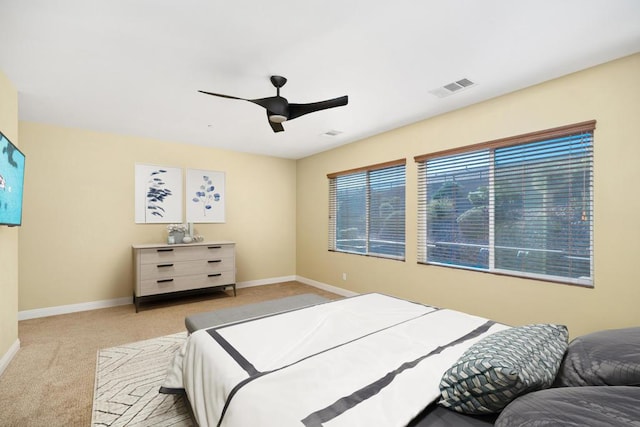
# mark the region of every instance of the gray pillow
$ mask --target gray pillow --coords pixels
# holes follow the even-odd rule
[[[620,386],[604,387],[593,386],[587,387],[554,388],[533,392],[519,397],[509,404],[501,413],[495,423],[495,427],[528,427],[588,426],[625,427],[640,425],[640,388],[636,387]]]
[[[567,352],[559,370],[555,386],[640,386],[640,327],[600,331],[575,338],[569,345]]]
[[[445,372],[440,383],[441,398],[438,403],[443,406],[464,414],[484,414],[498,412],[519,395],[532,391],[550,387],[553,382],[567,347],[568,334],[566,326],[549,324],[538,324],[511,328],[497,332],[486,337],[468,349],[454,365]]]

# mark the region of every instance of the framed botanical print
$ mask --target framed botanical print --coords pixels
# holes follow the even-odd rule
[[[189,223],[225,223],[225,203],[226,199],[225,190],[225,172],[194,169],[187,169],[186,174],[186,221]]]
[[[159,166],[157,165],[135,164],[135,223],[181,223],[183,218],[182,173],[181,168]]]

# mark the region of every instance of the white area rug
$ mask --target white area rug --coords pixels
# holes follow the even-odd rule
[[[193,425],[186,399],[180,395],[159,394],[158,390],[165,378],[167,368],[175,353],[186,339],[186,331],[176,334],[100,350],[98,354],[92,418],[92,427],[103,426],[160,426],[185,427]]]
[[[97,364],[92,417],[92,426],[126,426],[183,427],[192,426],[191,412],[185,397],[178,395],[159,394],[159,389],[165,378],[168,367],[175,353],[186,339],[187,331],[181,333],[99,350]],[[327,301],[326,298],[313,294],[303,294],[195,315],[191,318],[202,327],[211,327],[226,323],[290,310]]]

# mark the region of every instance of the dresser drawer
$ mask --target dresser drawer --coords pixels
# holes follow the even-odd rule
[[[217,286],[235,284],[235,271],[230,270],[226,271],[219,272],[204,274],[203,278],[206,287]]]
[[[144,296],[188,290],[217,286],[232,285],[235,281],[235,272],[230,271],[206,274],[202,273],[197,275],[183,276],[178,276],[167,278],[142,280],[140,283],[140,294],[136,296]]]
[[[202,264],[204,268],[201,270],[206,273],[207,273],[231,270],[235,270],[235,258],[232,254],[231,256],[220,257],[214,256],[208,256],[206,260]]]
[[[208,245],[202,245],[202,256],[207,258],[214,257],[233,257],[235,254],[235,245],[231,244],[210,244]]]
[[[192,247],[177,247],[173,248],[167,247],[158,248],[140,249],[138,254],[140,264],[152,264],[167,263],[181,261],[196,260],[201,259],[207,254],[207,249],[200,246],[194,246]]]
[[[142,264],[140,266],[140,277],[144,280],[149,279],[168,278],[176,276],[189,275],[205,272],[207,266],[203,262],[202,260],[194,260],[192,261],[168,261],[156,263]]]

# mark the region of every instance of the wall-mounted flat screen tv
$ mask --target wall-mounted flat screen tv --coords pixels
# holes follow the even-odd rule
[[[25,164],[25,156],[5,135],[0,132],[0,225],[17,226],[21,225],[22,221],[23,191]]]

